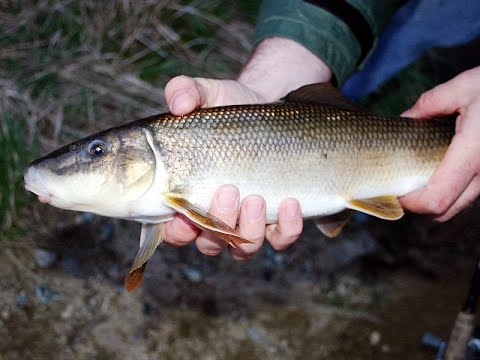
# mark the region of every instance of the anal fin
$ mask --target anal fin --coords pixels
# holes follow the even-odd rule
[[[350,209],[348,209],[341,212],[334,214],[314,219],[314,221],[318,229],[327,237],[332,238],[338,236],[344,227],[348,222],[355,211]]]
[[[230,246],[235,247],[240,244],[245,243],[252,243],[251,241],[243,237],[231,227],[204,209],[194,204],[193,204],[183,197],[174,193],[164,194],[168,205],[180,213],[186,216],[190,220],[195,223],[196,226],[205,231],[209,232],[228,243]]]
[[[403,209],[397,197],[393,195],[385,195],[387,196],[382,196],[364,199],[353,199],[347,201],[348,205],[346,206],[350,209],[356,210],[379,218],[387,220],[397,220],[401,218],[404,214]]]
[[[143,275],[147,262],[154,253],[156,248],[163,241],[163,224],[143,224],[142,227],[140,239],[140,248],[126,277],[124,283],[126,290],[130,292],[139,286],[143,279]]]

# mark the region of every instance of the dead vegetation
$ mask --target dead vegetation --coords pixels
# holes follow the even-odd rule
[[[253,33],[252,18],[247,10],[255,8],[255,1],[232,4],[219,0],[173,1],[166,0],[146,1],[113,0],[109,1],[25,0],[17,2],[9,1],[0,3],[0,117],[3,128],[2,144],[10,142],[12,135],[25,140],[24,144],[10,145],[9,153],[22,154],[23,162],[15,166],[10,159],[2,159],[3,179],[0,184],[17,183],[33,144],[37,144],[37,154],[44,153],[93,131],[157,113],[166,111],[162,88],[171,77],[181,74],[231,78],[245,60],[250,48],[250,39]],[[12,227],[16,204],[23,198],[15,188],[1,188],[0,224],[6,229]],[[7,118],[20,123],[21,130],[7,131]]]

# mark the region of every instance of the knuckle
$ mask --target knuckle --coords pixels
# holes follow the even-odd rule
[[[290,244],[286,242],[272,241],[271,244],[272,248],[277,251],[281,251],[287,249]]]
[[[449,209],[450,205],[450,201],[444,196],[439,194],[434,196],[425,204],[425,208],[426,212],[433,215],[437,217],[443,214]]]
[[[446,222],[452,218],[454,216],[452,215],[443,215],[441,216],[434,216],[433,219],[435,222],[442,223]]]
[[[176,246],[182,246],[187,244],[193,241],[197,235],[199,231],[195,226],[183,216],[176,216],[173,221],[168,224],[165,230],[165,241],[170,244]]]
[[[238,254],[241,254],[247,256],[251,256],[255,254],[260,248],[263,242],[263,238],[256,238],[258,239],[253,239],[253,244],[241,244],[235,249]]]
[[[215,256],[221,253],[225,249],[226,245],[223,241],[217,238],[212,237],[205,233],[201,233],[196,239],[195,244],[198,250],[203,254],[209,256]]]
[[[181,232],[175,231],[175,233],[170,235],[170,243],[174,243],[177,246],[183,246],[188,244],[193,241],[196,235],[195,233],[191,232]]]
[[[303,219],[301,218],[287,225],[277,225],[273,231],[267,231],[267,239],[270,243],[273,248],[278,251],[284,250],[297,240],[301,234],[303,229]]]
[[[236,260],[237,261],[244,262],[250,260],[252,258],[253,254],[247,254],[245,253],[241,254],[237,253],[233,252],[235,253],[231,253],[232,258]]]
[[[215,256],[219,255],[222,251],[224,249],[220,248],[216,248],[210,247],[208,248],[199,248],[198,250],[203,254],[209,256]]]
[[[174,247],[180,247],[188,245],[192,240],[190,239],[180,238],[172,237],[168,238],[169,237],[165,238],[165,242]]]
[[[433,96],[431,91],[427,91],[421,95],[417,101],[418,106],[422,108],[429,107],[430,103],[431,104]]]
[[[299,219],[298,219],[294,222],[292,222],[285,232],[284,231],[285,235],[288,239],[294,239],[291,241],[295,241],[301,234],[303,230],[303,219],[301,218]]]
[[[298,236],[297,235],[293,235],[287,236],[283,236],[279,237],[270,243],[275,250],[280,251],[284,250],[297,240]]]

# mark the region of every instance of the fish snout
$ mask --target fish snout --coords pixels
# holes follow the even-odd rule
[[[26,190],[30,191],[37,195],[40,202],[45,203],[49,203],[52,197],[52,196],[47,189],[41,176],[40,172],[36,169],[35,165],[31,165],[24,171],[24,178],[25,186]]]

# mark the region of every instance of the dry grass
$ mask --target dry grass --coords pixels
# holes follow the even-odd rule
[[[250,48],[250,39],[253,33],[253,15],[257,1],[249,1],[238,4],[220,0],[173,1],[161,0],[130,1],[126,0],[95,1],[47,0],[37,1],[25,0],[17,2],[9,1],[0,3],[0,116],[4,136],[2,141],[18,144],[6,149],[13,157],[25,160],[15,165],[2,159],[3,183],[17,184],[32,145],[38,142],[39,154],[49,151],[62,144],[103,128],[166,110],[162,89],[170,77],[181,74],[217,77],[231,77],[246,59]],[[5,228],[11,227],[19,194],[19,187],[1,188],[0,224]],[[21,124],[11,131],[7,119]],[[12,136],[26,141],[10,141]]]

